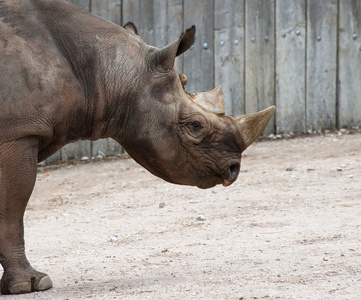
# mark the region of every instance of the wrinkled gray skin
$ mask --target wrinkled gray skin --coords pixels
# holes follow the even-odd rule
[[[147,45],[136,34],[132,23],[125,29],[90,14],[63,0],[0,0],[0,262],[4,269],[1,285],[1,293],[6,294],[46,290],[52,286],[49,276],[33,269],[25,257],[23,233],[23,215],[36,179],[37,163],[45,159],[66,144],[81,139],[95,140],[100,138],[111,137],[120,143],[135,160],[154,174],[170,182],[207,188],[220,184],[228,185],[235,181],[239,172],[241,153],[248,145],[235,119],[208,111],[193,101],[193,96],[186,92],[174,65],[174,58],[188,49],[194,41],[195,27],[191,28],[176,41],[161,50]]]

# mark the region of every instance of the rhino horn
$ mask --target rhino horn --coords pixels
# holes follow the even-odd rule
[[[188,29],[180,36],[178,40],[175,41],[161,49],[158,49],[152,53],[152,61],[156,66],[163,66],[165,69],[170,70],[173,68],[175,62],[175,58],[183,53],[187,50],[194,44],[196,28],[194,24],[193,26]]]
[[[201,106],[205,109],[214,113],[218,115],[224,116],[225,114],[225,107],[223,95],[223,90],[221,86],[217,87],[211,91],[207,92],[199,93],[192,95],[192,100]]]
[[[242,152],[256,140],[261,134],[268,124],[273,115],[275,110],[275,105],[268,108],[259,112],[254,113],[250,114],[233,117],[237,122],[243,140],[243,144]]]

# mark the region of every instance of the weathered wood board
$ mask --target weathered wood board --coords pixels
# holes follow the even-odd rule
[[[60,150],[61,152],[61,159],[63,160],[76,159],[81,159],[82,157],[86,157],[90,158],[92,155],[91,150],[92,146],[91,145],[91,141],[77,141],[79,142],[69,144],[64,147]]]
[[[153,32],[154,23],[153,22],[153,1],[137,0],[123,0],[122,15],[122,19],[125,24],[130,21],[134,23],[138,29],[138,33],[147,44],[154,45]]]
[[[153,10],[154,16],[153,20],[155,20],[153,26],[153,46],[161,48],[176,40],[184,30],[183,27],[183,0],[153,0]],[[181,56],[176,59],[176,64],[179,72],[182,73],[183,71],[183,56]]]
[[[102,157],[111,156],[115,156],[119,155],[124,152],[124,151],[120,144],[110,138],[105,138],[107,139],[101,139],[92,142],[91,153],[91,157],[104,156]]]
[[[215,86],[221,85],[224,93],[226,115],[240,115],[245,113],[245,70],[244,53],[245,49],[244,34],[244,0],[215,0],[214,39],[214,76]]]
[[[278,0],[276,3],[276,90],[276,133],[305,132],[306,120],[306,89],[306,8],[306,0]]]
[[[251,0],[245,0],[245,59],[246,63],[245,68],[245,113],[252,113],[266,108],[275,103],[274,94],[275,96],[275,56],[274,47],[275,43],[274,28],[275,12],[273,0],[261,0],[257,1]],[[274,117],[265,130],[264,134],[274,132]]]
[[[209,91],[214,88],[214,38],[213,34],[214,20],[214,0],[201,0],[197,1],[191,0],[184,0],[184,25],[186,29],[194,24],[196,24],[197,32],[195,44],[188,51],[183,54],[184,58],[184,72],[188,78],[188,83],[186,87],[186,90],[192,93],[196,92]]]
[[[167,31],[167,37],[166,44],[170,43],[177,39],[184,30],[186,30],[183,20],[183,0],[168,0],[167,5],[167,25],[166,23]],[[176,58],[176,66],[179,73],[183,73],[183,62],[184,56],[182,55]]]
[[[153,43],[152,45],[159,48],[166,46],[167,42],[167,38],[168,30],[167,26],[168,22],[167,18],[168,12],[168,1],[166,0],[153,0],[153,10],[154,20],[156,20],[157,21],[153,23]]]
[[[68,0],[68,1],[73,3],[86,10],[90,11],[91,0]]]
[[[336,126],[336,102],[337,80],[336,76],[337,66],[337,0],[327,0],[311,1],[309,0],[307,6],[307,56],[306,65],[307,72],[306,83],[306,130],[319,131],[322,129],[334,129]]]
[[[338,79],[338,126],[340,127],[361,126],[361,47],[361,0],[339,0],[339,26]]]
[[[101,17],[114,23],[120,25],[124,25],[122,24],[121,15],[121,4],[122,0],[91,0],[91,12]]]

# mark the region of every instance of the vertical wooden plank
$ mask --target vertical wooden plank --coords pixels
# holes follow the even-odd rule
[[[140,16],[140,1],[138,0],[122,0],[122,20],[124,24],[121,25],[123,25],[128,22],[133,22],[139,30]]]
[[[306,70],[305,68],[306,40],[305,36],[306,32],[306,4],[305,0],[277,0],[276,3],[276,95],[276,133],[305,132],[305,118],[306,114],[305,109],[305,84]]]
[[[153,27],[153,46],[160,48],[166,46],[167,42],[167,21],[168,5],[168,1],[166,0],[153,0],[153,18],[154,22]]]
[[[336,80],[337,58],[337,0],[308,0],[307,9],[307,73],[306,84],[307,88],[306,97],[306,131],[312,130],[334,129],[336,125]]]
[[[129,21],[133,22],[136,26],[139,34],[145,43],[150,44],[148,45],[153,45],[154,42],[153,37],[153,1],[141,0],[123,0],[123,8],[122,10],[123,14],[123,18],[122,18],[125,23]]]
[[[167,45],[177,39],[183,31],[183,0],[153,0],[153,38],[154,46],[161,48]],[[182,73],[183,63],[183,56],[181,56],[176,58],[176,64],[179,72]]]
[[[201,0],[197,1],[191,0],[184,0],[184,26],[187,28],[195,24],[197,29],[197,34],[195,43],[193,47],[184,53],[184,72],[188,78],[188,83],[186,87],[187,91],[194,93],[204,91],[208,91],[214,89],[214,63],[213,50],[214,46],[213,37],[214,20],[213,15],[213,0]]]
[[[275,103],[274,94],[275,80],[274,76],[275,72],[274,64],[275,58],[274,48],[275,44],[274,27],[275,27],[274,20],[274,0],[246,0],[245,7],[246,5],[245,28],[245,53],[246,57],[245,78],[245,103],[246,113],[252,113],[265,108]],[[274,117],[270,122],[265,131],[266,134],[274,131]]]
[[[339,3],[340,10],[339,15],[339,50],[338,54],[339,60],[338,68],[339,72],[338,99],[338,123],[339,127],[361,126],[361,74],[360,70],[361,62],[361,0],[340,0]]]
[[[90,1],[92,0],[68,0],[68,1],[73,3],[77,5],[86,10],[90,11]]]
[[[77,141],[79,142],[72,143],[67,145],[61,149],[61,156],[62,160],[77,159],[79,159],[83,157],[87,157],[90,158],[92,154],[91,151],[91,142],[89,141]]]
[[[141,38],[142,36],[143,41],[149,45],[154,45],[153,26],[153,1],[145,0],[140,0],[140,10],[139,17],[140,15],[139,27],[139,31]]]
[[[61,150],[58,151],[45,160],[45,163],[48,164],[56,162],[62,160],[61,154]]]
[[[166,23],[167,31],[167,39],[166,44],[170,43],[177,39],[184,30],[183,13],[183,0],[168,0],[167,13],[167,25]],[[183,66],[184,55],[176,57],[176,66],[179,73],[184,73]]]
[[[244,36],[244,0],[215,0],[214,39],[214,50],[214,71],[215,85],[220,85],[223,87],[226,113],[228,115],[240,115],[245,113],[245,107],[244,90],[245,86],[244,65],[244,53],[245,49]]]
[[[91,0],[91,12],[99,16],[116,24],[121,25],[121,0]]]
[[[110,138],[107,138],[103,139],[99,139],[91,142],[91,157],[95,157],[100,154],[100,155],[111,156],[116,156],[124,152],[124,151],[119,143],[114,140]]]
[[[91,156],[93,157],[97,157],[98,155],[105,156],[117,156],[124,152],[124,151],[120,144],[110,138],[105,138],[107,139],[100,139],[96,141],[92,142],[92,151]]]
[[[164,47],[178,38],[183,30],[183,9],[182,0],[153,0],[153,18],[154,22],[153,27],[153,42],[155,47],[162,48]],[[174,34],[174,32],[177,28],[178,30],[177,34]],[[178,57],[176,63],[178,67]]]
[[[183,0],[155,0],[151,1],[141,0],[123,0],[123,5],[122,9],[124,22],[131,21],[135,23],[139,31],[139,34],[146,43],[159,48],[163,47],[177,39],[183,31]],[[183,56],[181,56],[176,58],[176,64],[179,72],[183,72]]]

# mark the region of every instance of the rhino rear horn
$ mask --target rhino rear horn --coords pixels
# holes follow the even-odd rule
[[[195,36],[196,28],[194,24],[193,26],[186,30],[179,38],[179,39],[175,41],[161,49],[155,51],[153,61],[157,65],[162,65],[166,69],[171,70],[174,65],[176,56],[180,55],[190,48],[193,44],[195,40]]]
[[[223,116],[225,115],[225,105],[223,95],[223,90],[221,86],[219,86],[212,90],[213,91],[199,93],[195,94],[194,95],[190,94],[193,101],[200,105],[201,106],[205,109],[214,113],[218,115]]]
[[[271,119],[273,115],[275,110],[275,106],[271,106],[271,107],[256,113],[244,115],[233,117],[237,122],[239,130],[242,136],[244,146],[242,152],[258,138],[262,133],[268,124]]]

